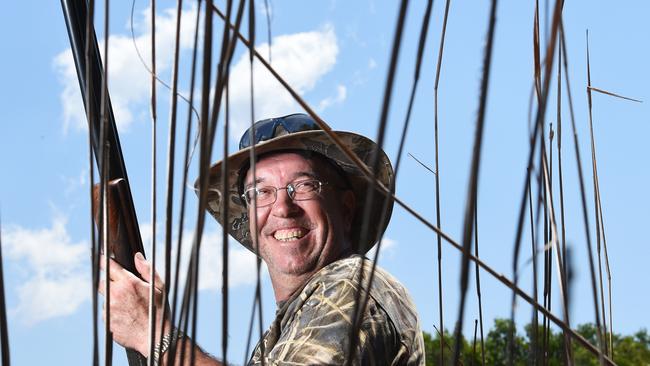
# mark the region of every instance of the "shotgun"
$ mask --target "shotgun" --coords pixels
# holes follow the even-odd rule
[[[86,64],[86,50],[88,10],[87,0],[61,0],[62,7],[77,73],[79,84],[91,134],[91,144],[100,174],[105,171],[107,176],[101,176],[108,181],[108,199],[110,230],[111,236],[109,246],[111,253],[107,253],[126,269],[137,275],[134,260],[134,253],[144,251],[126,169],[122,153],[110,99],[107,92],[105,103],[106,122],[105,131],[105,145],[100,141],[101,121],[100,114],[102,81],[105,77],[94,28],[90,28],[88,46],[89,60]],[[129,366],[147,366],[146,358],[133,349],[126,349]],[[103,163],[100,159],[102,150],[108,155],[104,160],[108,165],[107,169],[102,169]],[[98,200],[98,189],[94,188],[94,200]]]

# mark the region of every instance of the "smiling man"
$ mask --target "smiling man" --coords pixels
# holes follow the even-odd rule
[[[246,175],[243,198],[249,208],[256,204],[256,215],[258,228],[259,254],[268,266],[274,288],[275,296],[278,301],[286,300],[317,271],[335,260],[351,254],[351,246],[348,240],[354,209],[354,196],[350,188],[343,188],[343,181],[333,170],[325,159],[299,152],[279,152],[264,154],[256,165],[256,180],[250,169]]]
[[[411,299],[404,287],[383,269],[376,268],[372,283],[368,284],[372,263],[363,256],[383,234],[391,214],[393,201],[378,190],[368,197],[370,183],[356,166],[311,118],[303,114],[295,114],[261,121],[243,135],[238,152],[228,157],[228,188],[222,186],[223,160],[211,167],[208,210],[240,244],[261,257],[267,264],[277,304],[276,318],[253,352],[249,364],[290,364],[294,365],[343,364],[350,358],[353,364],[376,365],[424,365],[424,345],[418,317]],[[148,356],[147,335],[147,283],[124,271],[112,262],[111,279],[111,326],[115,340]],[[386,154],[371,140],[351,132],[336,132],[339,138],[368,166],[378,153],[379,163],[375,176],[386,188],[391,186],[393,171]],[[354,355],[347,354],[358,292],[368,296],[368,302],[360,316],[360,325]],[[176,332],[168,321],[162,332],[162,348],[156,348],[152,357],[162,361],[170,343],[185,335]],[[196,365],[220,365],[197,347]],[[146,280],[151,266],[140,256],[136,256],[136,266]],[[230,204],[227,222],[222,222],[223,198]],[[255,144],[255,165],[250,162],[251,144]],[[364,230],[364,212],[369,213],[368,224]],[[366,282],[359,283],[359,274]]]

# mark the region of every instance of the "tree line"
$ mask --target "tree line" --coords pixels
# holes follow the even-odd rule
[[[481,347],[480,335],[470,340],[461,337],[462,344],[460,364],[464,366],[481,365],[508,365],[510,353],[512,357],[512,365],[535,365],[554,366],[567,364],[565,353],[565,338],[561,331],[539,325],[536,327],[531,324],[525,326],[523,335],[516,330],[514,331],[512,345],[509,344],[509,334],[512,328],[512,322],[508,319],[495,319],[493,326],[484,337],[483,347]],[[629,366],[650,365],[650,335],[644,327],[632,335],[611,334],[613,352],[610,357],[620,366],[631,365]],[[439,364],[441,335],[438,331],[434,335],[424,332],[426,359],[426,366]],[[599,362],[598,358],[579,344],[571,342],[573,365],[598,366]],[[597,345],[597,327],[593,324],[589,323],[577,326],[576,331],[591,343]],[[444,331],[444,365],[451,365],[453,361],[454,335]],[[607,334],[607,342],[609,345],[609,334]]]

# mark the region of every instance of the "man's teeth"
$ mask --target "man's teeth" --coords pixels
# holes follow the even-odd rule
[[[285,241],[289,241],[296,240],[302,238],[305,234],[306,233],[302,230],[279,230],[274,233],[274,237],[276,240]]]

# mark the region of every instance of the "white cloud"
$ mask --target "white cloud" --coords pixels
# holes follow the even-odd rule
[[[336,61],[339,50],[335,33],[332,25],[327,25],[318,30],[274,37],[272,44],[272,66],[299,94],[303,95],[312,90],[320,79],[332,69]],[[258,119],[287,114],[302,110],[280,83],[258,62],[254,62],[255,118]],[[232,134],[237,139],[250,124],[250,66],[248,54],[244,53],[237,61],[232,68],[230,79],[230,91]],[[257,51],[262,55],[268,55],[268,44],[263,44],[257,47]]]
[[[18,314],[27,324],[31,325],[51,318],[73,314],[83,303],[90,299],[91,293],[89,275],[80,277],[76,276],[71,276],[55,280],[47,278],[35,278],[25,283],[18,289],[20,306],[16,309]]]
[[[66,49],[54,58],[53,64],[58,74],[60,82],[63,84],[63,91],[61,92],[60,99],[62,103],[64,123],[64,133],[67,133],[70,127],[82,129],[86,127],[85,114],[83,109],[81,96],[78,85],[75,70],[72,53],[71,49]]]
[[[200,259],[201,258],[199,270],[199,289],[204,290],[220,290],[222,285],[223,260],[222,251],[222,243],[221,232],[214,231],[203,235]],[[256,260],[254,254],[238,244],[236,248],[232,246],[229,249],[229,287],[254,284],[256,280]],[[264,266],[261,271],[266,271]],[[188,250],[191,246],[187,245]]]
[[[108,62],[109,88],[116,121],[118,128],[124,131],[134,122],[136,115],[143,113],[140,108],[148,105],[150,90],[150,76],[138,56],[130,33],[122,35],[112,34],[109,38],[109,58]],[[53,63],[63,87],[60,97],[63,109],[64,125],[64,133],[71,129],[83,130],[87,125],[71,50],[67,49],[54,57]],[[159,77],[168,73],[173,61],[176,18],[176,9],[167,9],[160,12],[156,17],[156,66]],[[149,64],[151,59],[150,7],[140,14],[140,18],[135,20],[134,27],[136,34],[135,41],[144,60]],[[181,49],[186,49],[193,46],[193,38],[196,15],[196,6],[181,12]],[[102,53],[104,48],[102,39],[99,46]],[[158,84],[160,94],[165,90]]]
[[[258,6],[258,11],[261,16],[265,17],[268,15],[272,23],[273,19],[273,14],[274,16],[273,6],[272,2],[270,2],[264,1],[261,5],[263,6]]]
[[[220,230],[210,230],[203,233],[201,245],[199,272],[199,290],[221,290],[222,282],[223,261],[222,250],[222,235]],[[229,248],[229,288],[255,283],[257,274],[255,255],[238,244]],[[194,236],[194,231],[183,233],[181,257],[181,265],[179,271],[179,285],[183,285],[187,277],[187,273]],[[157,229],[157,243],[156,270],[164,279],[164,240]],[[147,253],[151,253],[151,224],[142,224],[141,229],[143,241]],[[177,234],[173,234],[171,263],[176,263]],[[262,271],[262,277],[266,272],[266,268],[263,264]],[[232,238],[230,243],[236,243]],[[172,271],[172,281],[174,275]]]
[[[381,246],[383,250],[388,251],[393,251],[395,248],[397,244],[397,240],[396,242],[395,240],[390,238],[384,237],[381,242]]]
[[[318,30],[274,37],[272,44],[272,65],[299,94],[303,95],[313,89],[318,81],[333,68],[339,51],[334,30],[330,24]],[[150,76],[138,57],[130,33],[126,34],[112,34],[109,38],[109,86],[115,118],[120,130],[125,132],[135,120],[148,120],[148,107],[150,91]],[[60,97],[62,103],[65,133],[71,129],[82,130],[86,128],[86,120],[71,51],[67,49],[56,56],[53,63],[63,87]],[[256,112],[256,119],[290,113],[301,110],[291,96],[258,61],[254,65]],[[250,69],[248,55],[245,51],[231,68],[230,89],[232,135],[237,139],[250,123],[249,107],[250,103]],[[175,26],[175,9],[167,9],[159,13],[156,18],[157,40],[156,44],[157,62],[157,72],[159,76],[168,74],[172,63]],[[150,63],[150,20],[148,9],[141,13],[134,25],[135,41],[144,60]],[[181,50],[192,48],[196,10],[194,6],[182,12]],[[268,55],[269,46],[265,43],[256,48],[261,55]],[[341,92],[340,87],[337,97],[329,99],[340,102]],[[165,90],[159,86],[159,95]],[[103,40],[99,47],[103,51]]]
[[[76,194],[82,189],[87,188],[88,170],[87,168],[81,171],[78,176],[74,177],[67,176],[63,176],[62,178],[65,184],[64,192],[67,198],[71,196],[71,195]]]
[[[382,257],[391,256],[396,248],[398,242],[394,240],[387,237],[383,237],[381,243],[381,252],[379,258],[381,262]],[[375,245],[366,255],[367,258],[373,259],[377,250],[377,245]]]
[[[90,244],[84,240],[76,242],[72,240],[66,228],[67,220],[63,215],[55,213],[51,227],[38,229],[30,229],[17,225],[8,225],[3,233],[2,250],[7,259],[21,268],[17,275],[21,277],[16,289],[18,304],[10,311],[27,324],[30,325],[53,318],[73,314],[77,309],[91,298],[90,261]],[[199,282],[199,290],[220,290],[222,281],[222,255],[221,232],[217,230],[205,232],[202,242]],[[229,253],[229,284],[231,288],[255,283],[257,273],[255,255],[238,245],[233,245]],[[188,231],[183,238],[182,264],[180,272],[180,285],[184,284],[190,255],[193,233]],[[157,229],[157,270],[164,277],[163,239]],[[140,228],[147,253],[151,253],[152,224],[142,224]],[[262,277],[266,276],[267,270],[263,264]],[[176,245],[174,240],[174,254]],[[175,264],[175,255],[172,260]]]
[[[318,111],[321,112],[333,105],[342,103],[346,100],[347,94],[347,88],[343,85],[339,85],[337,88],[337,95],[333,97],[328,97],[322,100],[321,101],[318,106]]]
[[[369,59],[368,68],[371,70],[376,68],[377,67],[377,63],[375,59],[373,58],[371,58]]]
[[[73,242],[66,230],[66,218],[56,213],[51,228],[32,230],[15,225],[9,226],[3,238],[3,250],[10,260],[22,263],[23,272],[19,275],[26,277],[17,288],[18,296],[18,305],[11,311],[28,324],[33,324],[50,318],[72,314],[86,301],[90,298],[91,292],[90,286],[89,253],[89,246],[85,241]]]

